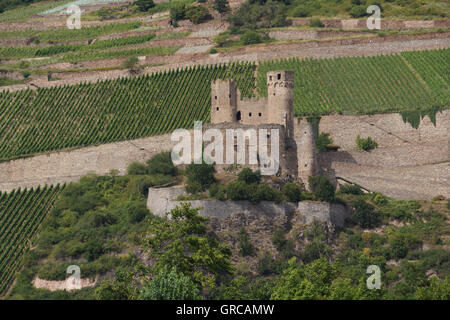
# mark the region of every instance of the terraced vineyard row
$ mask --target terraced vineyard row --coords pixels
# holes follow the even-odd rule
[[[7,159],[42,152],[67,148],[85,146],[167,133],[177,128],[188,128],[193,126],[194,120],[208,121],[210,110],[210,84],[213,79],[234,77],[244,95],[251,95],[254,88],[254,64],[246,63],[192,68],[130,78],[124,78],[93,83],[34,90],[25,90],[12,93],[6,92],[0,93],[0,159]]]
[[[358,114],[388,112],[397,112],[407,110],[427,109],[439,107],[448,107],[450,103],[450,79],[448,71],[450,67],[450,48],[441,50],[408,52],[397,55],[392,55],[368,57],[322,59],[287,59],[265,62],[258,65],[257,87],[259,95],[267,95],[266,76],[267,71],[283,69],[295,71],[294,90],[294,110],[297,115],[326,114],[334,112]]]
[[[0,295],[6,290],[13,280],[14,275],[21,263],[23,254],[30,245],[30,241],[36,232],[42,221],[53,205],[55,200],[64,187],[63,186],[49,187],[40,188],[21,191],[20,189],[7,193],[0,193]]]
[[[11,59],[35,57],[51,56],[68,52],[74,52],[98,50],[133,45],[144,43],[155,38],[155,34],[147,34],[145,35],[134,36],[128,37],[97,41],[91,44],[70,44],[54,45],[42,47],[22,46],[14,46],[0,48],[0,59]]]

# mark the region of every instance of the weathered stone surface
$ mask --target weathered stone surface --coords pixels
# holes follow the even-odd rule
[[[332,226],[343,227],[346,218],[350,217],[351,213],[350,208],[347,207],[341,204],[311,201],[302,201],[298,203],[298,210],[301,217],[303,217],[305,224],[309,224],[316,220],[327,223]]]

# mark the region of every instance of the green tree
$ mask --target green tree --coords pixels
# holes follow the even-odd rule
[[[174,176],[178,173],[177,169],[174,165],[171,158],[171,154],[168,150],[168,152],[162,152],[158,154],[157,154],[147,161],[147,173],[150,174],[160,174]]]
[[[200,164],[195,164],[193,163],[188,166],[185,171],[185,174],[187,178],[186,185],[186,191],[191,193],[195,193],[203,191],[210,187],[215,181],[214,172],[215,172],[214,165],[210,165],[203,162]]]
[[[133,3],[138,6],[139,11],[147,12],[148,11],[155,6],[155,4],[153,0],[137,0]]]
[[[214,0],[214,4],[213,8],[217,11],[222,15],[230,11],[230,7],[228,1],[226,0]]]
[[[285,197],[287,201],[292,202],[298,202],[300,201],[302,197],[301,195],[301,191],[300,187],[297,184],[290,182],[284,185],[281,191],[282,191],[282,193]]]
[[[198,215],[198,208],[191,208],[189,203],[183,203],[167,213],[171,220],[153,221],[153,228],[152,235],[144,240],[144,245],[150,257],[155,260],[153,267],[153,272],[158,273],[166,266],[172,266],[179,272],[191,278],[196,284],[206,286],[214,287],[215,276],[222,274],[229,274],[233,272],[233,268],[230,261],[231,251],[228,246],[219,242],[213,237],[208,235],[205,223],[208,219]]]
[[[146,285],[144,287],[140,294],[139,298],[143,300],[202,300],[198,286],[188,277],[178,272],[173,268],[169,271],[167,267],[163,267],[155,277]]]
[[[239,251],[242,256],[250,256],[254,254],[255,250],[255,249],[252,244],[249,236],[244,227],[243,229],[243,226],[240,230],[239,235],[239,246],[240,250]]]
[[[241,181],[245,182],[246,184],[259,183],[261,180],[261,174],[259,170],[258,170],[254,172],[249,168],[243,168],[238,175],[238,180]]]
[[[335,188],[331,182],[324,176],[320,175],[316,176],[310,176],[308,179],[309,185],[311,190],[317,198],[318,200],[330,202],[334,200],[335,192]]]

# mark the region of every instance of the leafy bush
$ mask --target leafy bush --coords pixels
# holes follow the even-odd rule
[[[240,230],[239,235],[239,246],[240,250],[239,251],[242,256],[250,256],[254,254],[255,250],[255,249],[251,243],[250,238],[248,234],[243,226]]]
[[[172,181],[172,178],[168,176],[158,174],[153,176],[143,175],[135,176],[130,179],[128,183],[128,190],[131,194],[135,194],[142,195],[147,198],[148,192],[148,188],[155,186],[162,185],[166,184]]]
[[[186,9],[185,13],[185,17],[195,24],[199,24],[208,20],[211,19],[211,15],[209,14],[208,9],[202,6],[187,6]]]
[[[127,170],[127,174],[132,175],[145,175],[147,172],[147,168],[144,164],[137,162],[133,162],[128,166]]]
[[[148,11],[155,6],[155,4],[153,0],[135,0],[133,4],[137,5],[140,12],[141,11],[146,12]]]
[[[241,41],[244,45],[248,45],[260,43],[262,42],[261,36],[256,32],[252,30],[247,30],[241,37]]]
[[[249,168],[245,168],[241,170],[241,171],[238,175],[238,181],[242,181],[246,183],[246,184],[259,183],[261,180],[261,174],[259,170],[258,170],[254,172]]]
[[[316,142],[317,151],[319,152],[323,152],[327,151],[327,147],[328,145],[333,143],[333,141],[329,133],[319,133],[321,134],[317,137]]]
[[[174,267],[170,271],[165,267],[153,278],[151,282],[147,284],[140,294],[140,299],[145,300],[202,300],[198,286],[189,277],[177,272]]]
[[[238,180],[236,181],[231,182],[227,185],[226,190],[227,198],[231,200],[247,200],[248,198],[248,186],[244,181],[240,181]]]
[[[362,138],[358,135],[356,139],[357,148],[360,150],[369,151],[378,147],[378,146],[377,142],[370,137],[364,138]]]
[[[323,201],[330,202],[334,200],[335,192],[335,188],[331,182],[324,176],[320,175],[316,176],[310,176],[308,179],[309,185],[311,190],[318,200]]]
[[[283,194],[287,201],[292,202],[299,202],[302,198],[301,190],[299,186],[295,183],[289,182],[284,185],[281,192]]]
[[[305,247],[301,256],[302,259],[304,263],[310,263],[315,260],[322,258],[329,258],[331,255],[331,249],[324,243],[320,241],[314,240],[312,242],[308,243]]]
[[[170,8],[170,18],[172,22],[176,22],[185,18],[186,6],[184,3],[180,3]]]
[[[226,13],[230,11],[230,7],[228,1],[226,0],[214,0],[214,3],[213,8],[221,14],[222,14]]]
[[[358,199],[357,201],[353,203],[354,211],[352,214],[352,219],[357,223],[363,228],[371,228],[376,227],[379,223],[379,217],[378,213],[374,210],[375,208],[369,203],[362,199]]]
[[[137,57],[131,57],[129,58],[123,62],[122,67],[128,69],[134,69],[134,68],[138,63],[139,61]]]
[[[366,10],[367,9],[363,6],[354,6],[350,11],[350,16],[354,18],[358,18],[363,17],[367,15]]]
[[[339,191],[340,193],[347,194],[360,195],[364,194],[364,193],[361,188],[357,185],[347,184],[348,185],[344,185],[340,186]]]
[[[171,158],[171,153],[169,152],[162,152],[158,154],[157,154],[147,161],[147,173],[150,174],[160,174],[174,176],[177,174],[177,169],[174,165]]]
[[[239,27],[242,29],[252,29],[261,28],[280,27],[288,25],[288,22],[286,12],[286,7],[283,3],[275,1],[263,1],[259,2],[253,1],[247,1],[240,6],[239,9],[228,17],[231,27]]]
[[[210,165],[203,162],[201,164],[197,164],[193,163],[187,166],[186,171],[185,169],[185,174],[187,178],[186,185],[186,190],[190,193],[195,193],[204,191],[212,185],[215,181],[214,172],[215,172],[214,165]]]
[[[317,27],[321,28],[325,26],[324,25],[320,19],[318,18],[312,18],[309,23],[309,26],[312,27]]]
[[[295,7],[292,13],[293,16],[296,17],[307,17],[311,15],[311,9],[303,5],[297,5],[299,6]]]

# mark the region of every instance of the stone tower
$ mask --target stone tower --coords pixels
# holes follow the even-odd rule
[[[237,102],[237,90],[235,84],[233,80],[222,80],[218,79],[211,84],[211,123],[232,122],[236,122]]]
[[[307,188],[309,188],[308,181],[308,177],[318,175],[320,171],[317,159],[316,147],[315,140],[313,124],[309,122],[304,118],[300,123],[300,137],[296,139],[297,149],[298,173],[299,178],[301,178]]]
[[[294,126],[293,101],[294,73],[293,71],[272,71],[267,73],[268,103],[268,123],[274,123],[284,125],[286,129],[286,134],[287,138],[293,138]]]

